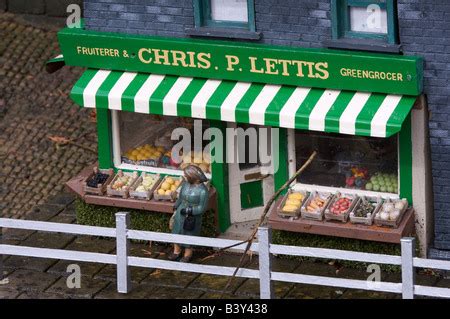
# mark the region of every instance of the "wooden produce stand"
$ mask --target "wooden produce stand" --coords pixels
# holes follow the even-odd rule
[[[280,198],[270,211],[269,216],[269,224],[273,229],[293,232],[313,234],[364,240],[391,243],[400,244],[401,238],[413,235],[415,231],[414,218],[414,209],[410,208],[405,212],[398,228],[381,227],[374,225],[369,226],[367,225],[327,221],[322,221],[299,218],[297,219],[280,217],[277,212],[277,208],[283,198]]]
[[[156,200],[152,198],[151,200],[102,196],[89,194],[85,194],[83,186],[83,182],[92,172],[97,163],[86,168],[73,178],[66,183],[66,189],[71,192],[76,194],[88,204],[114,207],[118,207],[126,209],[132,209],[172,214],[174,210],[174,206],[175,202]],[[209,202],[207,210],[214,210],[216,230],[218,228],[218,218],[217,195],[215,188],[211,187],[209,190]]]

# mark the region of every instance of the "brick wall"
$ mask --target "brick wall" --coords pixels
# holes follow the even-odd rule
[[[425,91],[427,95],[430,109],[430,137],[432,152],[436,228],[435,247],[443,249],[450,249],[450,87],[450,33],[450,2],[439,0],[398,0],[400,37],[406,55],[422,55],[425,59]],[[185,28],[192,28],[194,23],[192,0],[85,0],[85,10],[86,26],[91,29],[139,34],[185,37]],[[322,47],[322,41],[330,39],[331,32],[330,11],[330,0],[255,0],[256,30],[263,33],[262,43],[278,45],[289,45],[307,47]]]

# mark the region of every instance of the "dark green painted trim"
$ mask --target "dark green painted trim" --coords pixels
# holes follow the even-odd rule
[[[285,182],[287,182],[289,178],[288,160],[288,152],[287,129],[281,128],[279,130],[279,150],[278,163],[274,163],[274,167],[278,166],[278,170],[274,171],[274,184],[275,192],[283,186]],[[282,194],[286,194],[285,190]],[[275,159],[278,157],[272,157]]]
[[[228,165],[224,163],[218,163],[218,161],[212,161],[211,166],[211,184],[215,187],[217,194],[218,214],[219,224],[219,228],[221,232],[225,232],[229,228],[231,224],[230,217],[230,211],[229,198]],[[227,123],[219,121],[210,121],[210,127],[214,127],[219,128],[221,132],[223,137],[226,137],[226,131]],[[222,157],[226,163],[226,140],[223,141],[224,144],[221,148],[219,144],[216,150],[222,150],[223,152]]]
[[[399,181],[400,191],[400,198],[407,198],[409,203],[413,205],[412,186],[412,143],[411,120],[411,112],[403,123],[402,129],[399,134],[399,155],[400,169],[399,167],[400,175]]]
[[[211,17],[211,5],[210,0],[194,0],[194,13],[195,27],[200,28],[200,27],[223,28],[233,28],[246,29],[253,32],[256,30],[255,21],[254,0],[247,0],[248,12],[248,23],[242,22],[225,21],[213,20]]]
[[[244,209],[249,209],[257,207],[261,207],[264,206],[263,189],[261,180],[256,180],[258,181],[254,181],[240,184],[240,193],[241,209],[246,210]]]
[[[99,168],[104,169],[110,168],[114,166],[113,162],[112,147],[112,140],[111,131],[112,133],[111,124],[111,120],[110,111],[107,109],[96,109],[97,115],[97,121],[98,143],[98,156]]]
[[[395,44],[399,42],[398,33],[397,4],[396,0],[332,0],[331,5],[332,29],[332,38],[336,40],[340,38],[350,38],[369,39],[382,41],[391,44]],[[367,6],[371,4],[378,4],[382,9],[386,9],[387,13],[387,18],[388,30],[387,34],[380,34],[361,32],[354,32],[350,30],[350,13],[347,7],[354,6]]]

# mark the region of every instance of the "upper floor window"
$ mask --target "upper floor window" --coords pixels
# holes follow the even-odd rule
[[[333,28],[333,39],[363,39],[383,41],[390,44],[394,44],[398,42],[397,19],[396,0],[332,0]]]
[[[254,12],[254,4],[253,0],[194,0],[195,16],[195,21],[196,27],[227,28],[234,28],[243,29],[251,31],[255,31]]]

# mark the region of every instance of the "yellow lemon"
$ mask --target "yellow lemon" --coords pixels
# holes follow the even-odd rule
[[[174,184],[177,188],[180,184],[182,182],[180,180],[176,180]]]
[[[178,186],[172,185],[170,189],[172,191],[176,191],[177,187]]]
[[[159,195],[164,195],[165,194],[165,190],[161,189],[159,189],[158,192]]]
[[[165,182],[163,182],[160,188],[166,191],[169,190],[171,185],[169,183]]]
[[[288,199],[292,199],[301,200],[299,201],[303,200],[304,196],[300,193],[293,193],[289,195],[288,198]]]
[[[298,208],[298,207],[290,205],[285,205],[283,209],[284,211],[291,212],[295,212]]]
[[[136,156],[140,153],[139,152],[138,150],[133,150],[131,153],[131,155]]]
[[[171,195],[172,193],[172,191],[170,190],[166,190],[165,193],[165,195]]]
[[[296,199],[289,199],[286,201],[286,205],[290,205],[295,206],[297,207],[301,205],[301,201]]]
[[[165,151],[165,148],[161,146],[159,146],[157,147],[157,151],[158,151],[162,153],[166,152]]]
[[[129,159],[132,161],[137,161],[137,156],[132,155],[128,157],[130,158]]]
[[[171,185],[173,185],[175,182],[173,178],[169,177],[166,179],[166,182],[170,184]]]

